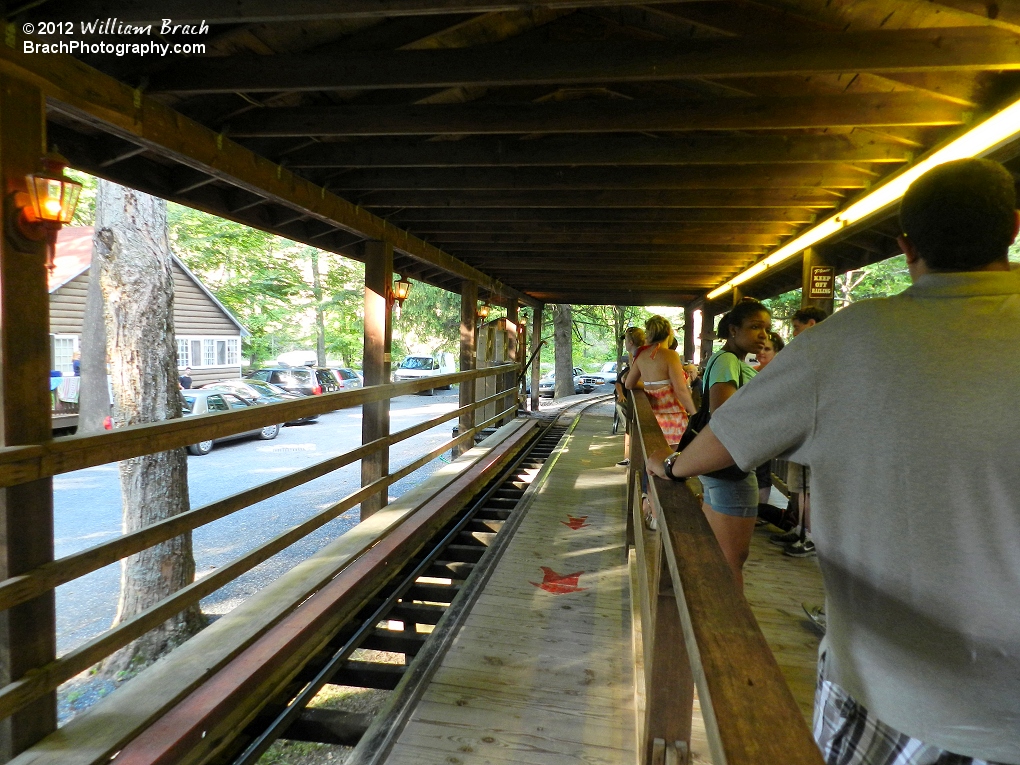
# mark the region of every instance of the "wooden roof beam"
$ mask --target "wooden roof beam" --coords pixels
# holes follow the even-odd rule
[[[747,234],[705,230],[701,231],[669,234],[645,233],[599,234],[443,234],[433,237],[435,241],[456,250],[471,250],[503,246],[509,249],[538,245],[552,249],[560,245],[583,246],[597,246],[689,245],[746,245],[758,247],[772,247],[782,239],[782,235],[768,234]]]
[[[874,174],[853,166],[777,165],[746,165],[733,167],[675,167],[603,168],[599,167],[424,169],[384,169],[353,171],[330,180],[330,186],[340,192],[360,190],[457,190],[580,190],[798,188],[864,189],[877,178]]]
[[[325,59],[321,55],[287,54],[273,56],[199,57],[182,60],[152,79],[153,92],[206,93],[314,91],[356,91],[369,89],[483,87],[662,81],[685,79],[803,75],[830,73],[1020,70],[1020,36],[992,27],[976,27],[907,29],[775,37],[704,39],[662,42],[580,43],[516,50],[510,57],[500,46],[359,53]]]
[[[345,0],[341,3],[324,3],[313,0],[233,0],[228,3],[211,3],[206,0],[163,0],[157,7],[143,0],[121,0],[113,6],[102,0],[47,4],[45,18],[67,19],[53,15],[59,10],[74,8],[77,18],[105,18],[114,12],[120,21],[160,25],[162,18],[172,18],[174,23],[247,24],[291,23],[313,21],[332,21],[345,19],[456,14],[477,14],[506,11],[528,11],[535,7],[533,0]],[[678,0],[542,0],[541,6],[558,9],[627,5],[651,5]]]
[[[552,136],[537,140],[469,139],[453,142],[440,142],[386,138],[368,141],[321,143],[286,154],[287,165],[294,168],[451,167],[597,166],[783,163],[839,163],[854,162],[903,163],[913,159],[912,152],[902,145],[865,138],[857,134],[849,136],[781,136],[759,135],[737,137],[704,135],[661,138],[634,135]]]
[[[604,99],[533,103],[505,103],[425,104],[382,106],[333,106],[265,109],[247,113],[233,120],[224,128],[234,137],[262,137],[428,135],[457,135],[559,133],[684,132],[706,130],[781,130],[846,127],[941,126],[963,124],[967,116],[960,106],[917,93],[892,93],[772,98],[737,97],[721,99],[656,101]]]
[[[783,222],[767,222],[746,221],[724,223],[702,222],[677,223],[573,223],[511,222],[459,222],[437,223],[418,222],[407,226],[415,235],[440,238],[448,234],[460,236],[520,235],[535,236],[547,235],[568,236],[626,236],[679,235],[703,233],[722,234],[769,234],[781,236],[792,234],[796,228],[794,224]]]
[[[552,224],[641,225],[664,224],[684,225],[689,223],[708,224],[714,223],[774,221],[800,225],[814,222],[817,216],[814,210],[794,207],[752,208],[661,208],[635,209],[615,208],[587,209],[570,208],[552,209],[522,207],[518,208],[409,208],[388,217],[391,221],[404,227],[427,226],[431,225],[442,226],[452,222],[472,225],[483,224],[508,224],[523,225],[533,222]]]
[[[842,201],[841,197],[825,190],[769,189],[743,189],[739,190],[683,190],[651,191],[647,190],[598,192],[594,191],[450,192],[379,192],[365,195],[361,201],[363,208],[483,208],[487,207],[502,208],[681,208],[790,208],[831,209]]]

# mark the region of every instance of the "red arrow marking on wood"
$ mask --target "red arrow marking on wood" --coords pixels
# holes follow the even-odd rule
[[[575,517],[568,514],[568,521],[561,521],[562,524],[567,526],[572,529],[577,530],[587,525],[586,520],[588,516]]]
[[[544,574],[543,583],[529,582],[533,585],[553,594],[562,594],[580,591],[587,589],[578,587],[579,578],[585,571],[580,571],[566,575],[560,575],[548,567],[542,566],[541,568]]]

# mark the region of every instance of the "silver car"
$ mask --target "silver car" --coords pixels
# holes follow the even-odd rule
[[[188,416],[245,409],[253,405],[233,393],[208,389],[189,389],[182,392],[184,416]],[[208,454],[212,449],[214,443],[255,436],[263,440],[275,439],[279,435],[282,425],[276,424],[253,430],[202,442],[188,446],[188,450],[191,454],[200,456]]]

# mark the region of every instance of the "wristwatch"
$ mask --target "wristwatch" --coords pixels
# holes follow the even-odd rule
[[[680,452],[674,452],[665,459],[664,464],[664,470],[667,477],[671,480],[680,482],[686,480],[686,477],[675,476],[673,473],[673,466],[677,458],[680,454]]]

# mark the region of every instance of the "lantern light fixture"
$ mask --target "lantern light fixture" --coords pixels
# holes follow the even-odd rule
[[[487,300],[483,303],[477,309],[477,316],[484,321],[488,316],[490,312],[491,307]]]
[[[394,282],[391,289],[390,296],[391,302],[396,305],[396,309],[398,317],[403,303],[409,295],[412,285],[410,281],[403,277]]]
[[[52,274],[55,268],[55,251],[58,231],[65,225],[71,223],[83,185],[67,178],[63,173],[68,164],[67,160],[53,150],[42,158],[43,172],[26,175],[27,193],[22,192],[15,194],[15,208],[19,210],[17,221],[18,231],[27,239],[32,241],[47,240],[47,267]]]

